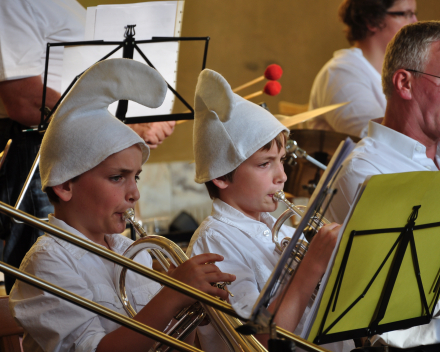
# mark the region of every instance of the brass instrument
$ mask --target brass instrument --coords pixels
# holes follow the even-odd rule
[[[215,308],[220,315],[234,317],[233,320],[239,321],[237,315],[231,305],[170,277],[139,264],[92,242],[61,229],[2,202],[0,202],[0,212],[10,217],[23,222],[42,231],[71,243],[122,266],[189,296],[205,304]],[[92,311],[124,326],[180,351],[202,352],[200,350],[181,341],[175,339],[161,332],[86,299],[10,266],[0,261],[0,270],[8,274],[16,277],[20,280],[44,290],[84,308]],[[291,339],[300,347],[311,352],[331,352],[325,349],[307,341],[280,327],[276,327],[276,333],[281,337]],[[218,323],[225,323],[225,328],[233,329],[227,319]]]
[[[283,239],[279,242],[278,238],[278,234],[281,227],[287,219],[294,215],[297,215],[303,217],[305,213],[306,206],[295,205],[287,200],[283,191],[278,191],[273,195],[273,199],[279,202],[282,202],[289,208],[283,212],[277,220],[272,230],[272,240],[275,244],[277,253],[281,255],[287,246],[290,240],[288,237]],[[300,239],[295,246],[295,247],[291,254],[293,258],[293,262],[289,269],[294,271],[305,255],[308,249],[309,243],[312,239],[315,233],[322,227],[330,222],[318,213],[317,213],[309,220],[308,225],[304,231],[305,236],[308,242]]]
[[[5,160],[13,140],[9,139],[6,145],[4,150],[1,152],[0,153],[0,170],[1,168],[5,162]]]
[[[185,308],[175,316],[177,323],[168,330],[166,333],[180,339],[185,339],[202,321],[207,314],[212,325],[232,352],[264,352],[266,350],[256,338],[251,335],[247,336],[237,333],[235,329],[242,324],[240,320],[227,315],[208,306],[200,302],[196,302],[189,307]],[[148,250],[159,262],[165,270],[168,270],[169,264],[165,256],[169,258],[176,267],[189,259],[181,248],[171,241],[161,236],[154,235],[148,236],[140,224],[135,220],[133,209],[128,209],[122,216],[127,222],[131,223],[141,238],[135,242],[122,254],[132,260],[141,250]],[[118,294],[125,309],[128,314],[133,317],[136,313],[127,297],[125,286],[125,282],[126,268],[118,267],[115,272],[115,280],[118,284],[119,290]],[[158,342],[153,349],[155,351],[168,351],[169,348]],[[221,289],[228,283],[217,284]]]

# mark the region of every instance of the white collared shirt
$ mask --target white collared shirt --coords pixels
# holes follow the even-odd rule
[[[370,175],[385,174],[418,171],[439,171],[434,161],[426,156],[426,147],[415,140],[394,130],[370,120],[369,125],[368,136],[360,141],[344,162],[340,171],[335,180],[334,187],[338,190],[329,207],[325,216],[332,221],[343,223],[350,209],[359,185],[363,183],[366,177]],[[432,319],[428,325],[415,326],[409,329],[392,331],[376,337],[379,341],[393,347],[406,348],[436,343],[440,343],[440,319]],[[436,161],[440,165],[440,150],[437,146]]]
[[[373,67],[363,55],[362,50],[358,48],[336,50],[332,59],[324,65],[316,77],[312,87],[309,103],[309,110],[349,101],[347,105],[322,115],[306,123],[308,128],[334,131],[360,137],[366,137],[369,120],[383,116],[386,108],[386,99],[382,89],[380,73]]]
[[[57,297],[17,280],[9,296],[9,303],[12,313],[25,330],[23,345],[24,351],[94,351],[103,337],[108,333],[118,328],[118,324]],[[50,235],[41,236],[24,258],[20,269],[122,314],[126,315],[116,292],[116,286],[113,281],[115,264],[70,243]],[[126,284],[128,297],[137,311],[147,304],[160,288],[159,284],[128,270]],[[114,252],[121,254],[134,242],[120,234],[106,235],[106,240],[109,246]],[[49,222],[82,238],[87,239],[83,234],[53,216],[49,214]],[[136,261],[148,267],[152,268],[152,260],[149,254],[143,251],[136,257]]]
[[[370,120],[369,124],[368,137],[361,140],[343,163],[342,167],[335,180],[334,187],[338,190],[331,203],[325,216],[330,220],[342,224],[353,202],[358,186],[364,182],[366,177],[370,175],[385,174],[418,171],[439,171],[433,160],[426,156],[426,147],[415,140],[394,130]],[[436,161],[440,165],[440,150],[437,146]]]
[[[250,218],[219,199],[214,199],[211,215],[204,220],[191,239],[187,252],[190,257],[205,253],[216,253],[224,256],[224,261],[215,263],[222,272],[230,273],[236,275],[236,280],[227,288],[235,295],[229,299],[233,307],[241,316],[248,317],[251,313],[254,304],[279,259],[279,255],[275,251],[275,245],[272,241],[271,230],[277,220],[268,213],[261,213],[260,222]],[[211,352],[228,352],[228,349],[211,325],[198,327],[198,334],[202,349]],[[347,352],[355,348],[353,343],[344,341],[333,344],[326,345],[330,350]],[[279,241],[286,237],[291,237],[296,229],[286,226],[282,226],[279,233]],[[308,307],[294,333],[300,334],[308,311]]]

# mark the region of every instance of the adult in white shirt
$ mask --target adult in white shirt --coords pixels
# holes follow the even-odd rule
[[[325,216],[334,221],[343,222],[349,210],[358,186],[370,175],[415,171],[437,171],[440,164],[440,49],[440,21],[429,21],[412,24],[402,28],[388,46],[383,67],[383,89],[387,99],[387,108],[381,125],[370,120],[368,136],[361,141],[344,162],[341,170],[335,180],[335,186],[338,190]],[[379,342],[392,346],[402,348],[440,343],[440,320],[436,316],[429,324],[383,334],[379,338]]]
[[[333,58],[326,63],[316,77],[312,87],[309,103],[309,110],[314,109],[337,103],[351,102],[345,106],[316,118],[308,122],[308,128],[335,131],[359,137],[365,137],[369,120],[375,118],[382,117],[385,111],[386,100],[381,88],[381,71],[387,45],[400,28],[407,24],[416,22],[416,0],[377,0],[373,1],[357,0],[344,0],[339,9],[339,17],[346,26],[346,33],[347,39],[352,46],[350,49],[343,49],[335,52]]]

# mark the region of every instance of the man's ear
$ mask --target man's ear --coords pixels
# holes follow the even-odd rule
[[[230,182],[226,180],[227,179],[223,176],[212,180],[213,183],[220,189],[226,189],[228,187]]]
[[[399,69],[394,73],[393,78],[393,84],[395,89],[395,93],[397,93],[401,98],[405,100],[409,100],[412,99],[412,88],[413,76],[407,71],[403,69]]]
[[[73,181],[69,180],[59,185],[51,187],[55,193],[62,201],[67,202],[72,198],[73,192]]]

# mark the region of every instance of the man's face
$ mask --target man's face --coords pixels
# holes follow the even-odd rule
[[[413,23],[417,22],[417,18],[415,15],[407,17],[403,16],[393,15],[387,14],[384,19],[383,24],[380,29],[379,27],[374,35],[379,39],[380,44],[383,48],[384,53],[385,52],[386,46],[400,29],[404,26]],[[405,12],[407,13],[412,12],[416,12],[417,7],[416,0],[397,0],[386,12]]]
[[[422,129],[425,134],[435,140],[440,138],[440,78],[430,76],[428,75],[422,74],[412,80],[412,96],[419,109],[421,112],[422,121],[420,123]],[[440,76],[440,40],[431,44],[427,60],[422,71],[436,76]]]
[[[138,176],[141,171],[142,159],[142,153],[139,146],[135,145],[110,156],[94,168],[81,175],[78,180],[72,183],[72,198],[68,203],[69,211],[74,213],[73,223],[69,224],[91,239],[107,234],[120,233],[124,231],[125,227],[125,222],[122,218],[123,212],[129,208],[134,207],[135,203],[139,198],[137,183]]]
[[[277,203],[273,198],[273,194],[277,191],[282,190],[287,177],[284,171],[283,162],[285,154],[285,148],[278,149],[276,143],[274,143],[269,151],[258,151],[239,166],[236,171],[233,178],[233,182],[226,181],[228,184],[227,188],[223,190],[226,198],[222,199],[232,206],[246,215],[256,220],[259,220],[261,212],[270,212],[275,211],[277,207]]]

